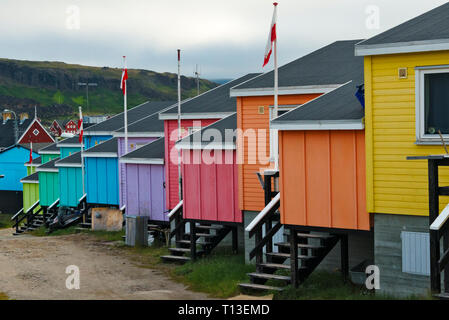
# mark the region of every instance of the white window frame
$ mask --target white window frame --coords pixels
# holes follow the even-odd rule
[[[441,144],[441,140],[438,133],[434,134],[429,134],[425,133],[425,76],[426,74],[449,73],[449,65],[442,66],[416,67],[415,70],[415,117],[416,125],[415,123],[416,131],[416,144],[429,144],[433,145],[437,144]],[[445,141],[449,141],[449,134],[443,134],[443,138]]]
[[[278,140],[278,131],[279,130],[270,128],[269,142],[270,154],[270,161],[274,161],[275,159],[274,155],[275,151],[275,141]],[[278,106],[278,112],[281,111],[290,111],[299,106],[300,105],[296,105],[294,106]],[[269,118],[270,122],[275,119],[274,118],[274,106],[270,106],[269,109]]]

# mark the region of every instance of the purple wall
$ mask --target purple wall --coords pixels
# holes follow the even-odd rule
[[[119,167],[119,179],[120,183],[119,185],[120,205],[120,209],[126,202],[125,182],[126,180],[126,172],[124,169],[124,164],[120,162]],[[139,146],[147,144],[157,139],[158,138],[144,138],[128,137],[128,152],[136,150]],[[118,154],[119,158],[125,154],[125,145],[123,137],[118,137]]]
[[[164,165],[134,164],[123,164],[127,180],[124,189],[126,195],[127,203],[126,213],[129,215],[146,216],[151,220],[162,221],[168,221],[165,203],[165,193],[164,182],[165,180]]]

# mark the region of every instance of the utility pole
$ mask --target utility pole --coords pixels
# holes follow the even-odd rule
[[[98,86],[98,83],[95,83],[87,81],[88,82],[78,82],[78,86],[85,86],[86,88],[86,112],[89,112],[89,101],[88,103],[89,95],[89,86]]]
[[[196,76],[197,86],[197,95],[201,94],[200,93],[200,80],[199,82],[200,71],[198,69],[198,64],[196,64],[196,68],[194,72],[195,78]]]

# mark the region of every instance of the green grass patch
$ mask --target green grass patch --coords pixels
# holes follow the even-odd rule
[[[0,229],[11,228],[13,224],[13,221],[11,221],[12,214],[0,214]]]
[[[176,267],[173,273],[175,278],[189,286],[191,290],[207,293],[214,297],[221,298],[227,298],[235,295],[239,293],[239,289],[238,284],[248,280],[247,273],[255,271],[255,265],[246,265],[244,259],[244,255],[219,254],[221,253],[200,259],[195,262],[189,262],[183,265]]]
[[[81,231],[83,232],[94,236],[100,240],[107,241],[122,241],[125,234],[125,230],[115,231],[94,231],[89,230],[85,231]]]
[[[363,286],[351,284],[350,282],[344,283],[340,273],[335,272],[315,271],[305,282],[296,289],[290,286],[282,292],[276,292],[274,295],[274,299],[281,300],[392,300],[399,299],[392,296],[370,292]],[[428,299],[429,297],[410,296],[406,299]]]
[[[60,236],[74,234],[81,232],[77,230],[76,231],[77,226],[72,226],[68,228],[55,230],[51,233],[47,233],[47,229],[43,226],[41,226],[41,227],[37,229],[30,232],[31,235],[36,236]]]

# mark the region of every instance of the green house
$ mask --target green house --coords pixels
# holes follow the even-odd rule
[[[24,212],[27,212],[35,203],[39,201],[39,174],[36,172],[20,180],[20,181],[23,185],[23,208]],[[34,211],[38,211],[40,208],[40,206],[37,206],[34,210]]]
[[[27,169],[27,176],[31,175],[36,172],[36,167],[40,166],[42,163],[42,157],[38,157],[34,159],[33,159],[31,163],[28,162],[24,164]]]
[[[60,159],[57,157],[40,166],[36,168],[36,170],[39,176],[39,186],[40,206],[47,207],[51,205],[57,200],[59,199],[59,183],[58,168],[55,167],[55,162]]]

